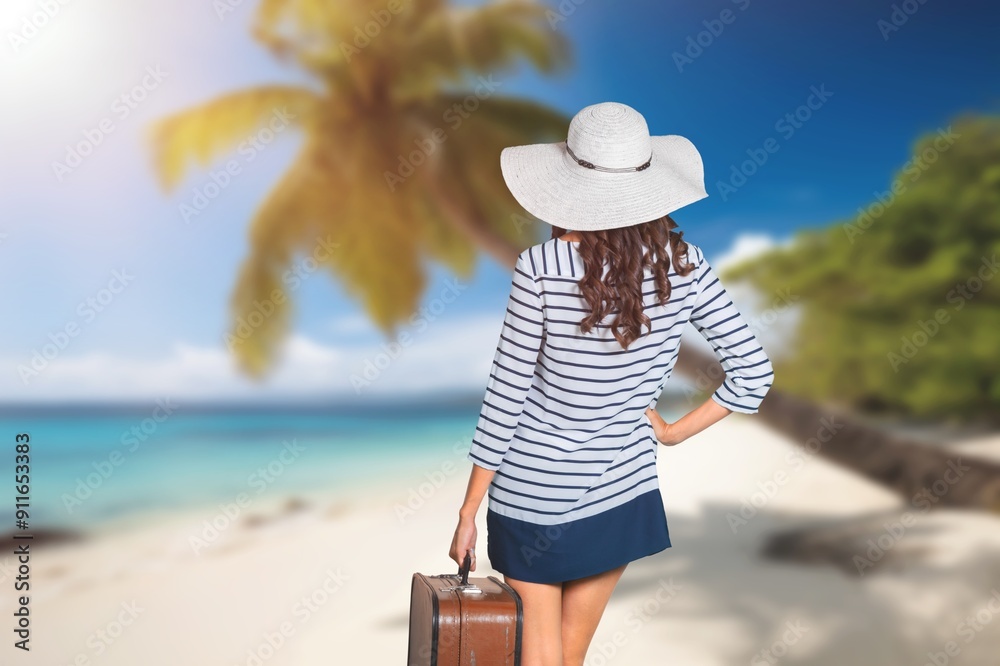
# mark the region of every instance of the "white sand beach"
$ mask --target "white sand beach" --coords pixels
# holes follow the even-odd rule
[[[996,664],[1000,648],[1000,518],[984,513],[908,508],[898,498],[794,446],[750,416],[737,414],[678,446],[659,448],[658,466],[673,547],[630,564],[616,590],[592,645],[587,664],[710,666],[765,664],[880,666],[938,664]],[[471,465],[458,453],[450,460],[432,460],[406,478],[373,482],[369,494],[345,501],[319,496],[302,497],[303,506],[287,506],[287,498],[250,509],[228,522],[218,510],[150,517],[144,523],[101,532],[84,541],[40,547],[32,556],[32,652],[8,663],[119,666],[356,665],[401,666],[406,660],[409,593],[412,572],[449,573],[458,570],[447,554]],[[797,564],[761,559],[757,549],[774,530],[867,517],[875,550],[858,552],[873,565],[861,574],[827,563]],[[0,613],[11,624],[13,558],[4,559]],[[499,575],[487,566],[485,505],[479,513],[479,566],[472,576]],[[203,531],[205,520],[229,523],[197,553],[189,540]],[[977,455],[1000,454],[1000,437],[975,444]],[[408,513],[399,509],[416,496]]]

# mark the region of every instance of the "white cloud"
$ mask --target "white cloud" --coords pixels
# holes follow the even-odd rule
[[[331,346],[294,333],[281,351],[275,372],[259,384],[240,373],[231,354],[222,346],[196,346],[177,341],[166,354],[156,358],[129,358],[105,351],[56,357],[25,385],[17,370],[24,358],[4,358],[6,371],[0,374],[0,401],[127,400],[153,400],[167,397],[179,400],[282,400],[340,398],[354,400],[367,397],[425,397],[437,392],[484,391],[503,320],[502,311],[479,315],[431,321],[426,328],[400,329],[409,333],[406,345],[386,341],[363,316],[346,316],[332,321],[329,327],[339,332],[368,333],[365,344]],[[778,296],[760,294],[748,285],[734,282],[725,284],[734,301],[753,326],[765,348],[776,354],[787,348],[795,317],[794,311],[777,311]],[[760,234],[741,234],[727,251],[710,262],[717,268],[758,254],[778,244],[773,238]],[[689,326],[684,339],[701,338]],[[366,382],[358,392],[351,377]],[[691,344],[707,345],[703,340],[694,339]]]
[[[712,266],[720,273],[728,267],[760,255],[780,245],[771,235],[763,233],[748,233],[737,234],[730,248],[722,254],[716,257],[708,259]]]
[[[101,352],[54,358],[24,385],[17,370],[25,359],[5,359],[6,372],[0,374],[0,401],[137,400],[164,398],[205,400],[349,398],[353,400],[381,396],[422,397],[437,391],[484,391],[503,319],[502,313],[435,321],[422,331],[411,331],[408,345],[396,345],[381,339],[364,345],[335,347],[321,344],[301,335],[293,335],[283,348],[275,372],[259,384],[239,373],[232,355],[222,346],[202,347],[176,342],[170,352],[159,358],[129,358]],[[352,381],[352,376],[368,382],[358,391]]]
[[[746,282],[726,281],[725,286],[734,303],[749,323],[761,344],[773,359],[791,351],[794,343],[793,335],[801,312],[794,294],[783,288],[774,294],[764,294]],[[707,257],[710,264],[720,276],[726,268],[758,256],[776,247],[784,247],[794,241],[791,237],[779,241],[769,234],[759,233],[742,233],[737,235],[728,250],[715,257]]]

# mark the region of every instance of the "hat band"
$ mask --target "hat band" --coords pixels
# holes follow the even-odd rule
[[[596,165],[591,162],[578,158],[566,143],[566,149],[569,154],[579,165],[589,169],[606,172],[616,172],[620,173],[641,171],[647,168],[651,165],[652,153],[646,162],[636,167],[612,168]]]

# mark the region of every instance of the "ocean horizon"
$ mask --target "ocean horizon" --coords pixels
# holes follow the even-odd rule
[[[482,394],[386,404],[276,403],[172,403],[168,400],[112,403],[93,402],[0,404],[0,424],[9,442],[0,469],[13,478],[15,434],[28,433],[31,439],[29,528],[85,532],[115,521],[140,518],[143,513],[188,510],[234,502],[242,494],[256,502],[319,493],[339,496],[396,478],[417,477],[451,462],[458,469],[469,464],[466,457],[482,402]],[[2,524],[13,527],[16,515],[12,495],[0,509]],[[665,418],[674,418],[664,404],[659,409]]]

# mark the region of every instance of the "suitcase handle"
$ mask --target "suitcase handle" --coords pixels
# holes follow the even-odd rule
[[[471,568],[471,554],[467,551],[464,558],[463,563],[459,568],[459,574],[461,578],[461,586],[469,585],[468,580],[469,572]]]
[[[467,551],[462,565],[460,565],[458,576],[460,580],[457,584],[449,587],[440,588],[440,592],[456,590],[473,593],[481,593],[484,591],[473,583],[469,583],[468,578],[469,572],[471,568],[471,556]],[[441,574],[435,577],[446,577],[455,576],[455,574]]]

